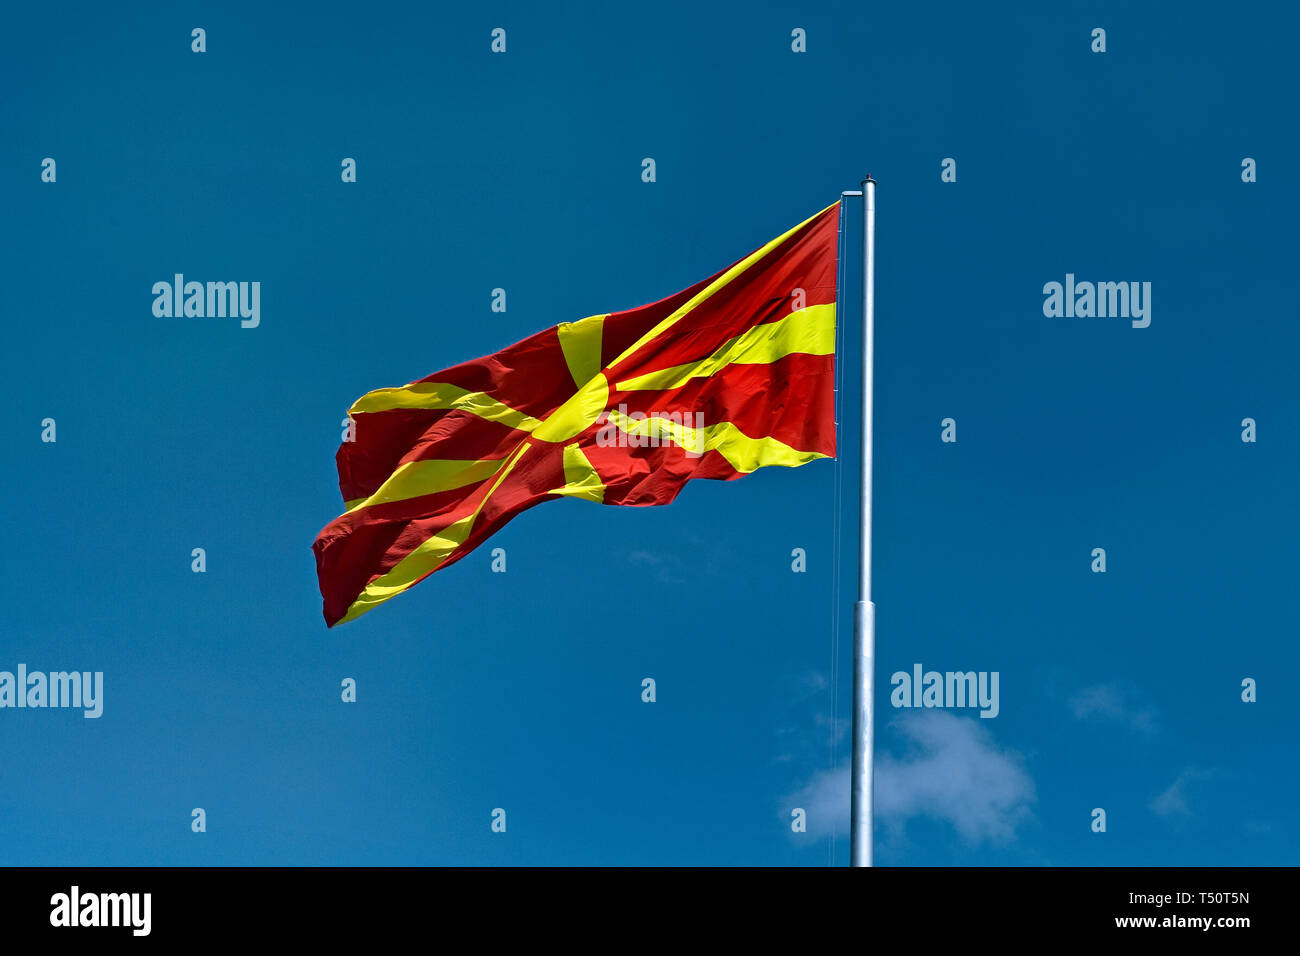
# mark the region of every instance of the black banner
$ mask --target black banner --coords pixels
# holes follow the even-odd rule
[[[702,926],[738,939],[829,932],[877,940],[899,934],[926,946],[937,940],[987,941],[1131,937],[1142,945],[1182,945],[1198,939],[1226,946],[1286,928],[1280,910],[1296,877],[1289,869],[1081,869],[667,870],[308,869],[272,868],[172,869],[125,868],[33,869],[1,870],[0,919],[7,940],[69,937],[81,944],[158,940],[166,943],[289,940],[337,945],[475,928],[493,938],[532,933],[534,943],[552,942],[558,925],[607,939],[682,939]]]

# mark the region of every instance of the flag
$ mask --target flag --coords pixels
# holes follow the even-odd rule
[[[496,353],[440,371],[402,387],[377,389],[361,397],[350,409],[351,433],[335,455],[345,511],[322,530],[313,545],[327,625],[351,621],[469,553],[517,514],[539,502],[566,497],[610,505],[668,505],[690,478],[733,480],[766,465],[796,466],[835,454],[834,374],[838,201],[720,272],[673,296],[638,308],[562,323]]]

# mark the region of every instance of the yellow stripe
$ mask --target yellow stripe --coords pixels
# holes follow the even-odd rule
[[[797,450],[770,436],[752,438],[746,435],[731,422],[723,422],[705,428],[706,435],[704,442],[705,450],[717,450],[739,472],[748,473],[765,466],[778,466],[797,467],[819,458],[829,457],[823,453]]]
[[[606,487],[577,443],[563,447],[563,465],[566,483],[563,487],[553,489],[548,493],[568,496],[602,503]]]
[[[597,420],[608,404],[609,396],[608,383],[603,373],[597,373],[539,425],[532,434],[535,439],[556,443],[565,442],[575,437]]]
[[[601,362],[603,323],[608,314],[588,317],[573,323],[560,323],[557,327],[558,339],[567,364],[576,385],[581,387],[601,371]]]
[[[696,429],[665,417],[649,417],[643,420],[633,420],[616,410],[608,412],[608,421],[629,434],[648,436],[659,435],[661,443],[665,437],[697,456],[712,450],[719,452],[738,472],[749,473],[765,466],[783,466],[794,467],[828,456],[823,453],[795,449],[770,436],[754,438],[747,436],[731,422],[722,422]]]
[[[479,514],[492,495],[530,446],[526,441],[506,461],[498,476],[473,512],[443,529],[403,557],[390,571],[370,582],[353,603],[346,614],[338,623],[342,624],[355,619],[404,590],[435,569],[467,539]]]
[[[509,427],[531,432],[539,424],[538,420],[506,405],[483,392],[471,392],[451,384],[419,382],[402,387],[380,389],[368,393],[356,401],[349,411],[349,415],[378,412],[399,409],[459,409],[488,420],[501,422]]]
[[[608,367],[617,365],[681,320],[684,316],[711,297],[759,261],[780,244],[836,204],[832,204],[766,244],[730,268],[670,315],[662,320],[610,363]]]
[[[830,303],[800,309],[780,320],[755,326],[725,343],[706,359],[650,373],[617,383],[617,390],[666,390],[680,388],[692,379],[708,377],[731,364],[768,364],[794,353],[818,355],[833,354],[835,349],[835,305]]]
[[[504,465],[504,459],[489,460],[424,460],[404,463],[369,497],[346,503],[347,512],[382,503],[404,500],[470,485],[489,478]]]

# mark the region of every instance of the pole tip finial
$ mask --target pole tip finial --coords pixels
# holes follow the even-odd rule
[[[862,185],[866,185],[868,183],[876,184],[877,182],[871,175],[870,173],[867,173],[862,181]]]

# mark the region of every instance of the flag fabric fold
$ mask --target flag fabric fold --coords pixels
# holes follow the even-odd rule
[[[567,497],[611,505],[651,506],[670,503],[691,478],[731,480],[768,465],[796,466],[835,454],[834,371],[838,207],[836,203],[726,268],[674,296],[638,308],[562,323],[488,356],[454,366],[401,387],[377,389],[357,399],[348,413],[355,427],[335,455],[345,511],[322,530],[313,545],[327,625],[351,621],[472,551],[518,513],[542,501]]]

